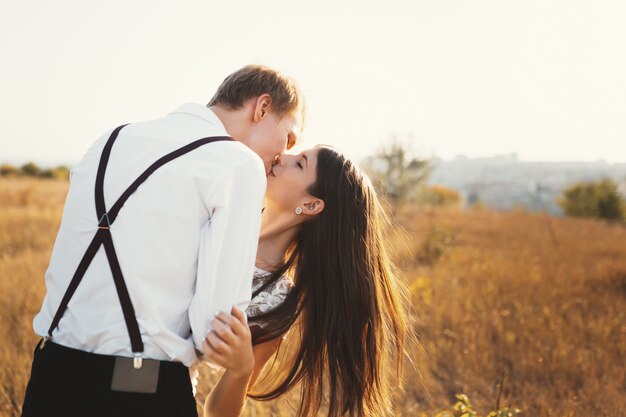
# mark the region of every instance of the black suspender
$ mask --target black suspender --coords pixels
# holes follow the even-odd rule
[[[127,125],[123,125],[116,128],[112,133],[104,147],[100,159],[96,178],[95,191],[95,202],[98,221],[98,229],[81,260],[73,276],[50,326],[48,333],[39,347],[42,348],[55,330],[71,299],[89,266],[99,249],[103,246],[106,254],[122,309],[123,315],[130,338],[132,351],[135,357],[134,366],[139,369],[142,365],[141,358],[144,348],[134,310],[115,250],[110,229],[125,202],[152,173],[165,164],[199,147],[212,142],[234,140],[227,136],[208,137],[194,141],[162,157],[152,164],[127,188],[108,211],[106,210],[103,189],[105,173],[112,147],[122,128]]]

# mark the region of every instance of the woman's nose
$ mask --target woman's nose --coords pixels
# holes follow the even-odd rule
[[[297,156],[296,155],[288,154],[282,154],[279,159],[279,163],[283,166],[290,166],[294,164],[297,158]]]

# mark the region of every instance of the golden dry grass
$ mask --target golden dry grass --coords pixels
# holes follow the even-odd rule
[[[438,211],[420,212],[411,209],[400,212],[399,217],[414,244],[401,246],[405,252],[399,253],[407,277],[412,285],[417,314],[416,327],[422,348],[415,352],[424,378],[413,376],[405,410],[438,409],[455,393],[466,393],[479,410],[493,410],[499,392],[495,384],[505,372],[503,397],[499,405],[512,404],[525,410],[529,416],[619,416],[626,412],[626,369],[623,364],[626,346],[626,229],[622,226],[589,220],[548,217],[540,214],[512,213],[496,213],[487,211],[453,212]],[[437,260],[431,265],[424,265],[429,253]]]
[[[466,393],[476,408],[485,414],[496,406],[500,378],[505,374],[500,407],[511,404],[522,409],[525,416],[618,416],[626,414],[626,370],[624,356],[626,347],[626,227],[598,221],[549,217],[521,212],[497,213],[484,210],[462,211],[433,210],[424,212],[408,206],[397,210],[396,217],[405,230],[397,229],[390,239],[396,257],[411,289],[414,308],[412,321],[419,339],[419,346],[409,346],[409,353],[418,367],[406,369],[407,390],[397,398],[398,415],[411,416],[431,415],[453,403],[455,393]],[[18,416],[29,371],[32,350],[37,340],[32,331],[31,323],[44,295],[43,277],[61,216],[68,182],[0,178],[0,350],[0,417]],[[247,415],[290,415],[289,409],[280,401],[273,404],[250,404]],[[215,376],[204,371],[198,396],[201,402]]]

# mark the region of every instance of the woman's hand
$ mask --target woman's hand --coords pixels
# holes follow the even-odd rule
[[[252,346],[250,330],[248,326],[245,314],[233,305],[230,315],[224,312],[218,312],[211,323],[212,331],[208,334],[203,343],[203,349],[204,358],[217,365],[226,369],[235,376],[248,377],[253,373],[255,363]]]

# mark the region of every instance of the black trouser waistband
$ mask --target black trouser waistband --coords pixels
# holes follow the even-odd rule
[[[116,356],[110,355],[98,354],[64,346],[48,340],[42,350],[49,350],[53,353],[60,359],[64,357],[75,360],[82,360],[90,362],[97,363],[104,365],[109,365],[113,368]],[[159,360],[161,369],[168,369],[173,372],[188,372],[188,368],[183,364],[179,362]],[[37,345],[38,350],[40,347],[42,342],[41,339]]]
[[[156,394],[152,394],[112,391],[111,386],[116,357],[88,352],[60,345],[49,340],[41,350],[41,340],[35,349],[30,381],[27,388],[23,409],[23,417],[82,417],[88,415],[92,417],[155,417],[186,416],[197,417],[196,404],[193,394],[188,368],[180,362],[160,361],[160,367]]]

